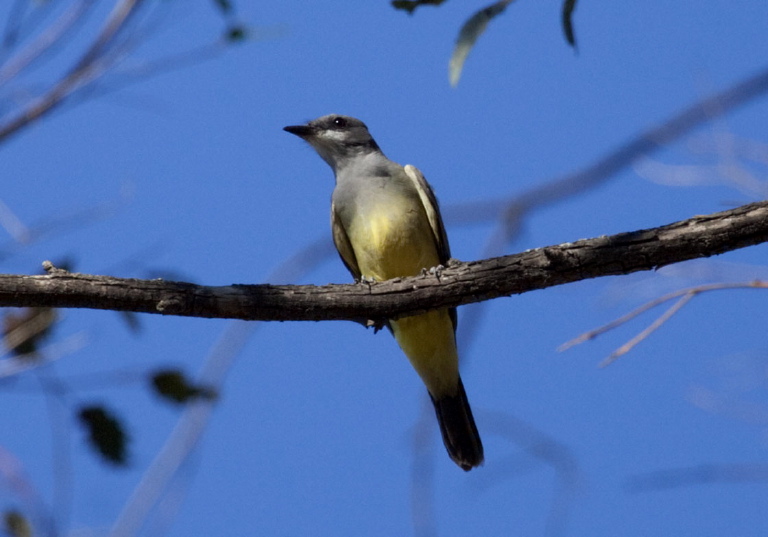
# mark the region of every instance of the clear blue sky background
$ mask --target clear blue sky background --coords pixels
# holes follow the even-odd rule
[[[485,3],[451,2],[407,16],[385,2],[238,2],[239,17],[263,36],[206,62],[155,77],[60,111],[0,147],[0,199],[27,225],[109,203],[117,207],[108,217],[54,233],[3,258],[0,271],[36,274],[43,260],[70,258],[78,271],[141,278],[170,273],[173,278],[211,285],[265,282],[275,267],[320,238],[330,244],[329,211],[333,174],[309,147],[280,129],[330,112],[363,118],[390,159],[418,166],[432,183],[445,210],[454,258],[476,260],[494,229],[492,221],[463,226],[450,219],[452,205],[513,195],[580,168],[701,98],[767,67],[768,5],[764,0],[621,3],[580,1],[575,17],[579,54],[564,43],[558,2],[518,1],[490,25],[471,54],[458,89],[448,86],[447,63],[460,25]],[[466,475],[447,458],[430,414],[425,431],[419,418],[429,410],[426,392],[391,337],[344,322],[259,324],[235,360],[202,441],[165,497],[172,518],[161,513],[142,535],[411,535],[428,508],[412,499],[429,499],[437,536],[766,535],[766,482],[717,483],[633,493],[627,485],[640,475],[701,465],[765,464],[768,415],[765,297],[758,291],[721,292],[698,297],[663,328],[610,368],[598,369],[599,361],[650,323],[659,310],[592,342],[558,354],[557,346],[669,290],[710,281],[768,278],[765,245],[649,274],[599,279],[492,301],[474,334],[463,333],[463,377],[485,445],[486,465]],[[142,315],[140,333],[132,333],[116,312],[64,311],[51,344],[86,338],[85,347],[66,354],[42,373],[59,377],[70,387],[64,411],[51,415],[34,373],[0,383],[0,470],[10,472],[12,454],[50,509],[57,472],[71,488],[71,508],[55,508],[62,530],[110,528],[182,413],[151,395],[141,374],[163,366],[178,366],[194,376],[230,322]],[[531,214],[509,252],[669,223],[765,198],[768,106],[764,98],[704,126],[688,138],[654,155],[655,163],[697,166],[694,186],[659,184],[630,168],[599,188]],[[174,3],[158,30],[123,68],[211,41],[224,25],[210,2]],[[92,455],[72,414],[79,403],[103,402],[130,427],[130,466],[116,471]],[[335,254],[317,262],[299,281],[320,284],[351,281]],[[763,182],[763,192],[735,189],[723,164],[734,161]],[[30,508],[1,477],[0,507]],[[27,80],[44,79],[77,50],[78,41]],[[425,432],[432,444],[424,458],[414,458],[413,431]],[[554,463],[528,449],[544,438],[551,446]],[[53,451],[63,454],[62,442],[71,446],[71,460],[54,464]],[[741,154],[747,143],[757,144],[755,161]]]

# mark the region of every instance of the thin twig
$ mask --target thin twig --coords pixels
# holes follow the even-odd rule
[[[18,75],[38,59],[54,45],[60,45],[60,40],[84,17],[88,10],[95,4],[95,0],[82,0],[66,11],[44,32],[43,32],[10,60],[0,67],[0,87]]]
[[[661,315],[656,319],[647,327],[626,343],[614,351],[604,360],[599,365],[599,367],[606,367],[621,356],[627,353],[631,350],[639,343],[645,339],[664,324],[676,313],[692,299],[698,293],[690,292],[683,296]]]
[[[667,294],[650,301],[622,316],[602,326],[584,333],[558,347],[558,352],[562,352],[574,346],[593,339],[628,322],[645,312],[668,301],[679,298],[679,301],[657,319],[647,328],[613,353],[599,365],[605,366],[630,350],[638,343],[658,328],[695,296],[701,293],[719,290],[726,290],[752,288],[768,288],[768,282],[760,280],[755,280],[749,282],[719,283],[707,284],[679,290]]]
[[[3,33],[2,42],[2,50],[4,51],[13,47],[18,41],[23,17],[29,4],[28,0],[16,0],[10,10]]]
[[[0,262],[13,255],[24,247],[35,242],[54,236],[65,234],[73,230],[82,230],[85,226],[113,216],[130,202],[130,194],[122,194],[117,198],[108,200],[93,206],[78,208],[37,221],[28,226],[21,222],[14,222],[14,214],[4,208],[0,199],[0,223],[12,236],[13,240],[8,243],[0,243]]]
[[[0,127],[0,143],[21,129],[54,109],[74,92],[99,78],[112,64],[118,56],[111,54],[117,37],[130,21],[145,0],[122,0],[113,9],[99,34],[90,47],[61,80],[46,94],[38,99],[15,117]]]
[[[221,40],[218,40],[201,46],[166,57],[114,73],[109,78],[109,82],[90,87],[86,95],[79,94],[73,97],[72,102],[79,102],[84,99],[89,99],[106,95],[122,89],[141,80],[145,80],[160,73],[167,73],[171,71],[196,65],[216,57],[225,52],[226,43]]]
[[[695,466],[658,471],[637,475],[629,479],[625,486],[630,493],[639,493],[698,485],[742,483],[768,483],[768,465],[757,463],[737,463],[735,464],[702,464]]]
[[[498,248],[491,251],[500,251],[517,234],[521,220],[528,212],[566,199],[600,185],[627,167],[639,157],[650,154],[678,140],[705,122],[724,115],[768,93],[768,68],[727,88],[693,104],[660,124],[635,137],[602,158],[577,171],[537,186],[525,192],[507,199],[468,203],[453,207],[448,213],[454,221],[465,223],[484,222],[495,219],[501,219],[496,239],[491,242]]]
[[[17,244],[25,244],[29,241],[31,234],[30,230],[0,198],[0,227],[4,228],[7,232]]]

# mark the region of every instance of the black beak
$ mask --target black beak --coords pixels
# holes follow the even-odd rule
[[[298,125],[294,126],[287,126],[282,129],[285,131],[303,138],[310,136],[313,132],[312,128],[306,125]]]

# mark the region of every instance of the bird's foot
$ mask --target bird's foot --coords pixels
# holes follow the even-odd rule
[[[446,267],[441,264],[436,266],[435,266],[428,269],[424,268],[421,272],[422,277],[432,276],[436,277],[439,281],[442,272]]]
[[[374,334],[378,333],[379,331],[388,326],[388,321],[385,319],[380,319],[376,320],[372,319],[368,319],[366,323],[366,328],[374,328]]]
[[[374,278],[363,275],[360,275],[362,276],[358,279],[356,283],[358,283],[362,285],[366,285],[369,289],[370,290],[371,285],[377,281]]]

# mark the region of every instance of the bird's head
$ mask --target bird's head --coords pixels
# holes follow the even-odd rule
[[[330,114],[321,117],[302,125],[284,127],[284,130],[300,137],[309,143],[328,164],[335,170],[342,167],[344,163],[359,156],[381,151],[370,134],[366,125],[361,121],[352,117],[334,114]]]

